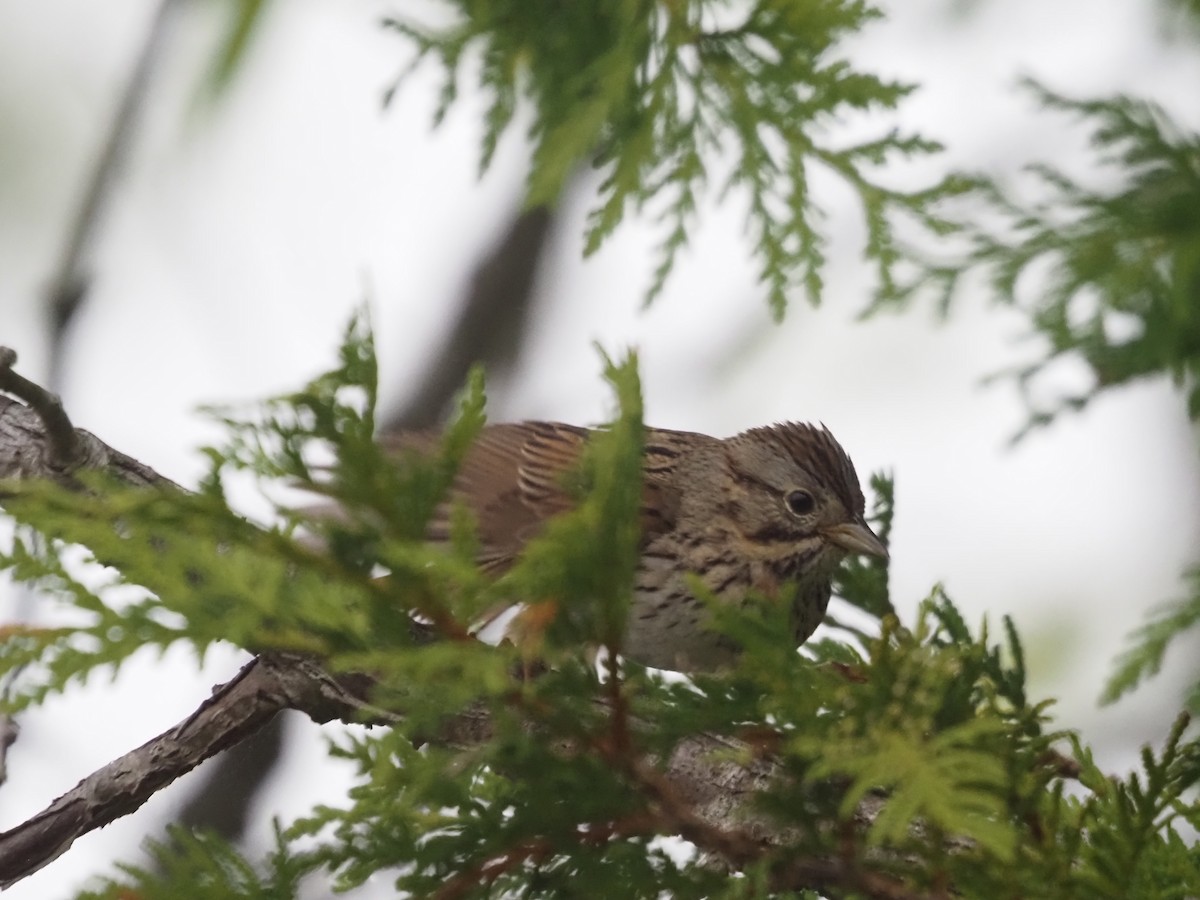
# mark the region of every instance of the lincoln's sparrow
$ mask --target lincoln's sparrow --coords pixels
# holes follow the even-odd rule
[[[729,639],[706,628],[706,609],[688,588],[688,574],[698,576],[719,600],[737,605],[750,590],[770,597],[792,582],[791,628],[797,646],[809,637],[823,618],[831,593],[831,575],[848,552],[887,557],[886,548],[863,521],[864,497],[849,457],[828,430],[795,422],[752,429],[726,440],[695,433],[647,428],[644,443],[641,556],[623,650],[630,659],[649,666],[683,671],[710,670],[734,659],[738,647]],[[527,422],[486,426],[462,462],[451,496],[431,525],[431,539],[446,539],[450,504],[464,500],[477,517],[481,567],[497,576],[507,569],[548,519],[572,506],[563,477],[576,466],[590,431],[559,423]],[[390,439],[396,446],[422,449],[433,444],[429,436],[409,434]]]

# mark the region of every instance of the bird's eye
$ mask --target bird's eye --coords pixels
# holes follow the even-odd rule
[[[794,515],[800,517],[806,516],[812,513],[816,505],[814,497],[809,492],[802,490],[795,490],[788,493],[785,498],[785,503],[789,511]]]

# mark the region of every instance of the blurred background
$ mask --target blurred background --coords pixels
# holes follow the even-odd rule
[[[816,183],[832,239],[824,305],[816,310],[796,299],[782,325],[771,324],[737,203],[704,208],[695,238],[657,303],[643,309],[656,228],[631,218],[593,258],[582,259],[583,220],[592,199],[593,173],[581,172],[556,210],[522,211],[527,149],[514,129],[485,177],[478,177],[481,102],[467,93],[437,131],[430,126],[439,82],[434,67],[417,68],[385,111],[382,97],[412,57],[405,40],[379,26],[382,16],[415,9],[411,2],[299,0],[268,4],[228,87],[213,100],[203,86],[235,12],[233,3],[84,0],[0,0],[0,342],[19,351],[21,372],[59,390],[75,423],[188,487],[205,468],[197,448],[220,437],[197,405],[246,401],[294,388],[332,364],[340,333],[354,307],[369,303],[380,353],[383,404],[397,423],[435,421],[471,358],[487,359],[493,419],[550,418],[579,423],[603,422],[611,407],[594,346],[639,349],[649,423],[722,435],[781,419],[824,421],[852,454],[861,475],[886,469],[898,484],[890,587],[905,616],[940,582],[973,624],[1012,614],[1025,640],[1035,695],[1058,697],[1057,724],[1080,730],[1105,769],[1128,769],[1142,741],[1159,739],[1178,709],[1197,645],[1187,637],[1173,649],[1163,676],[1111,708],[1096,699],[1126,636],[1155,604],[1180,595],[1179,573],[1199,556],[1200,498],[1195,434],[1173,385],[1158,379],[1120,390],[1011,446],[1026,412],[1011,382],[981,385],[982,377],[1039,356],[1026,319],[968,294],[944,324],[925,308],[858,321],[872,294],[859,213],[840,185]],[[883,3],[890,16],[853,41],[852,56],[870,70],[923,85],[901,108],[900,124],[946,143],[945,156],[924,166],[969,168],[1007,179],[1036,158],[1085,174],[1084,138],[1066,119],[1039,112],[1015,82],[1026,74],[1071,97],[1127,92],[1154,99],[1196,128],[1200,53],[1164,7],[1138,0],[909,1]],[[95,682],[24,716],[0,798],[0,830],[23,821],[95,769],[181,720],[244,660],[232,650],[197,663],[186,651],[137,659],[112,683]],[[14,898],[66,896],[180,816],[202,822],[234,795],[253,798],[225,828],[245,827],[251,848],[266,847],[273,813],[286,820],[343,790],[349,775],[324,759],[323,730],[296,716],[217,776],[212,762],[10,891]],[[123,93],[154,30],[146,87],[85,251],[87,290],[68,316],[49,299]],[[1083,387],[1088,372],[1063,362],[1037,385],[1046,399]],[[39,619],[40,611],[4,585],[0,619]],[[239,786],[269,772],[263,792]],[[929,173],[909,165],[897,180]]]

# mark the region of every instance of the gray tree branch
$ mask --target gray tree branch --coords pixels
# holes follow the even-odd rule
[[[356,714],[365,707],[351,691],[323,672],[315,661],[293,656],[265,654],[248,662],[232,680],[218,687],[192,714],[169,730],[97,770],[32,818],[0,835],[0,888],[5,888],[43,868],[67,850],[77,838],[139,809],[150,797],[208,759],[256,732],[282,709],[300,709],[318,721]],[[378,721],[382,712],[373,709],[370,714]]]

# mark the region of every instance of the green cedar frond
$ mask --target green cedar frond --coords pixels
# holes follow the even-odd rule
[[[84,683],[95,670],[102,669],[114,674],[131,655],[149,646],[162,651],[178,640],[189,640],[202,656],[209,642],[189,634],[184,623],[151,599],[130,600],[126,595],[120,603],[108,603],[104,597],[119,595],[119,580],[108,577],[107,583],[87,585],[64,564],[60,549],[21,530],[14,536],[11,548],[0,556],[0,566],[7,567],[15,579],[31,583],[51,596],[61,597],[72,609],[71,624],[46,627],[18,624],[6,624],[0,644],[0,673],[22,672],[22,676],[3,698],[6,711],[40,703],[50,694],[61,692],[74,683]]]
[[[1045,108],[1077,117],[1089,128],[1097,163],[1107,181],[1097,188],[1044,163],[1028,167],[1043,196],[1036,202],[1020,202],[992,185],[980,185],[977,191],[992,215],[974,214],[979,223],[967,226],[971,247],[962,265],[931,266],[912,284],[941,289],[944,309],[963,272],[976,268],[988,274],[993,296],[1027,311],[1034,331],[1044,339],[1047,350],[1040,359],[994,376],[1014,379],[1025,398],[1029,417],[1015,439],[1054,421],[1062,412],[1081,410],[1104,391],[1140,379],[1168,375],[1186,392],[1189,415],[1200,420],[1200,199],[1200,136],[1181,127],[1159,105],[1124,96],[1095,100],[1071,100],[1029,80],[1024,84]],[[1153,619],[1136,633],[1104,691],[1103,700],[1110,703],[1159,670],[1167,645],[1180,633],[1200,622],[1199,575],[1189,573],[1192,597]],[[1082,359],[1092,371],[1092,385],[1080,393],[1060,397],[1049,407],[1032,402],[1033,387],[1044,371],[1061,358]],[[1200,685],[1193,690],[1192,705],[1200,704]]]
[[[207,832],[192,832],[176,827],[169,828],[166,841],[148,840],[144,847],[153,863],[143,866],[118,864],[124,879],[105,879],[98,887],[76,895],[79,900],[123,900],[132,896],[145,900],[207,900],[218,897],[227,900],[289,900],[299,895],[301,880],[313,866],[304,854],[293,851],[287,844],[281,829],[277,825],[274,830],[275,847],[261,868],[250,861],[222,837]]]
[[[710,0],[628,0],[561,4],[552,0],[451,0],[451,24],[435,27],[393,18],[384,23],[411,41],[418,60],[435,59],[443,69],[443,85],[435,119],[439,122],[457,97],[465,57],[479,61],[478,82],[488,100],[480,166],[486,168],[520,101],[532,114],[528,203],[554,203],[571,173],[589,163],[601,172],[597,202],[587,219],[586,253],[597,250],[629,211],[649,212],[664,229],[646,302],[659,295],[696,223],[697,200],[715,183],[722,198],[733,192],[748,205],[747,223],[772,312],[779,319],[797,288],[814,304],[822,298],[826,235],[809,186],[818,167],[846,182],[860,200],[868,235],[865,256],[875,264],[881,296],[894,295],[900,256],[895,235],[896,219],[905,217],[939,235],[957,227],[937,211],[941,201],[965,191],[967,183],[954,177],[912,192],[890,188],[876,178],[876,170],[895,159],[938,153],[937,143],[893,129],[854,145],[839,148],[832,136],[838,122],[850,116],[893,111],[913,87],[860,71],[844,58],[843,41],[882,16],[878,8],[862,0],[760,0],[737,8]]]
[[[1094,101],[1069,99],[1029,80],[1024,85],[1046,109],[1073,115],[1090,129],[1099,186],[1093,186],[1051,166],[1038,163],[1027,168],[1041,198],[1033,202],[1017,200],[993,185],[978,184],[975,196],[986,209],[973,209],[964,225],[971,244],[965,256],[954,265],[926,265],[920,276],[897,296],[905,298],[930,287],[940,292],[944,310],[963,272],[977,269],[987,275],[991,292],[998,301],[1027,310],[1034,330],[1049,346],[1043,358],[993,377],[1013,378],[1026,398],[1030,414],[1021,435],[1052,422],[1060,412],[1080,410],[1103,391],[1135,380],[1167,374],[1187,391],[1190,415],[1200,419],[1200,249],[1200,136],[1181,128],[1159,105],[1123,95]],[[1093,385],[1078,394],[1061,397],[1047,408],[1031,401],[1031,387],[1038,376],[1061,357],[1080,358],[1092,369]]]
[[[267,11],[267,0],[234,0],[233,4],[228,4],[226,13],[230,18],[225,34],[212,61],[204,83],[205,92],[216,97],[227,90],[246,58],[254,37],[261,27]]]
[[[795,860],[841,860],[848,872],[902,886],[913,895],[1100,897],[1180,898],[1200,894],[1200,866],[1184,827],[1199,825],[1200,744],[1187,738],[1182,717],[1159,749],[1144,751],[1136,773],[1103,774],[1078,735],[1051,730],[1047,701],[1031,702],[1016,625],[1005,619],[997,642],[970,624],[940,587],[910,617],[865,570],[842,577],[846,593],[878,626],[796,652],[786,628],[786,603],[713,604],[717,627],[741,644],[745,653],[732,670],[673,681],[630,664],[599,673],[582,648],[601,644],[618,652],[635,567],[640,475],[641,404],[635,358],[604,365],[617,399],[612,424],[593,444],[577,478],[579,508],[554,523],[510,574],[493,584],[476,571],[469,515],[461,514],[452,548],[428,548],[416,537],[482,419],[483,388],[476,374],[438,459],[394,463],[373,451],[374,359],[362,322],[351,328],[337,370],[247,416],[228,415],[230,443],[210,451],[212,469],[204,492],[129,491],[91,480],[82,494],[37,484],[15,485],[4,501],[21,525],[2,561],[18,579],[41,582],[65,613],[50,630],[13,624],[0,633],[0,667],[27,667],[13,705],[27,704],[96,670],[118,666],[141,647],[185,642],[201,651],[216,639],[252,648],[283,647],[319,653],[334,671],[368,671],[380,681],[374,700],[406,716],[401,725],[338,738],[329,751],[357,769],[355,784],[342,801],[318,808],[277,834],[276,850],[252,861],[217,840],[180,834],[150,850],[156,867],[127,867],[89,896],[294,898],[301,877],[335,891],[389,879],[408,895],[562,897],[577,892],[633,898],[783,896],[778,880]],[[659,839],[684,833],[702,845],[708,835],[691,820],[672,819],[672,804],[653,782],[658,769],[700,734],[722,749],[716,755],[764,773],[744,794],[747,828],[769,827],[771,842],[732,876],[694,856],[668,853]],[[232,467],[307,486],[343,506],[337,521],[291,516],[275,527],[250,523],[228,507],[221,478]],[[556,599],[558,605],[531,637],[546,668],[530,679],[514,677],[530,646],[490,647],[466,637],[464,627],[498,600]],[[485,714],[492,734],[463,748],[428,740],[465,712]],[[873,522],[886,540],[895,506],[891,480],[875,477]],[[414,641],[409,629],[415,612],[452,640]],[[303,521],[322,539],[322,552],[294,538]],[[87,570],[91,557],[109,565],[99,577]]]
[[[1168,646],[1187,631],[1200,623],[1200,568],[1192,568],[1184,577],[1190,588],[1190,595],[1185,599],[1172,604],[1161,610],[1130,636],[1132,645],[1117,658],[1115,670],[1108,681],[1101,698],[1104,703],[1114,702],[1132,690],[1145,679],[1159,672]]]
[[[1133,890],[1133,885],[1154,881],[1160,873],[1150,866],[1158,865],[1157,854],[1172,858],[1176,855],[1165,851],[1179,839],[1174,824],[1180,816],[1180,808],[1195,807],[1195,802],[1180,803],[1185,792],[1192,792],[1200,778],[1200,747],[1193,741],[1183,742],[1182,735],[1189,722],[1187,715],[1181,715],[1176,721],[1160,754],[1156,756],[1149,747],[1142,748],[1142,773],[1134,773],[1127,779],[1099,785],[1086,810],[1086,817],[1096,823],[1114,823],[1093,833],[1083,855],[1097,896],[1111,897],[1148,896],[1186,896],[1186,892],[1161,894],[1144,894]],[[1193,876],[1200,871],[1193,856],[1189,867]]]
[[[19,707],[85,678],[96,668],[116,669],[136,650],[186,641],[202,656],[212,642],[223,641],[254,651],[280,649],[318,654],[334,669],[346,663],[394,659],[396,649],[412,647],[414,609],[440,623],[469,622],[494,601],[491,584],[476,569],[469,533],[459,529],[449,553],[423,545],[426,521],[452,479],[455,465],[482,422],[482,381],[476,373],[457,422],[447,430],[443,458],[405,466],[384,460],[374,439],[375,361],[367,322],[359,315],[348,329],[339,367],[297,393],[267,403],[261,412],[243,420],[222,414],[231,436],[226,448],[209,448],[210,470],[200,493],[128,488],[84,474],[79,479],[88,490],[75,493],[48,483],[20,483],[9,489],[4,508],[21,525],[39,532],[36,542],[19,533],[0,559],[0,565],[22,580],[39,582],[60,605],[67,624],[50,629],[10,626],[0,642],[0,668],[9,672],[29,664],[9,702]],[[268,526],[254,524],[228,506],[222,479],[230,468],[257,472],[267,488],[280,483],[335,497],[345,517],[313,519],[279,501],[280,523]],[[87,548],[81,572],[62,563],[70,545]],[[323,551],[295,534],[302,524],[321,541]],[[382,677],[408,664],[376,667]],[[375,578],[376,566],[388,570],[388,579]],[[316,459],[323,451],[332,463]]]

